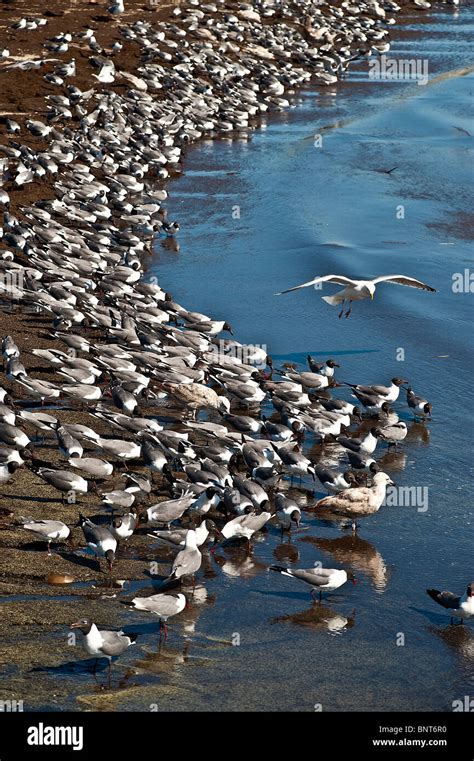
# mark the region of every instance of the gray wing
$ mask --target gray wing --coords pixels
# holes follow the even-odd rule
[[[381,385],[374,385],[369,388],[373,391],[371,392],[375,393],[378,396],[385,396],[389,393],[390,389],[388,387]]]
[[[291,574],[295,577],[310,584],[317,586],[324,586],[328,584],[332,573],[331,569],[315,568],[313,569],[299,569],[291,570]]]
[[[56,531],[60,531],[63,527],[63,523],[59,521],[49,520],[39,520],[34,522],[30,522],[23,524],[23,528],[34,532],[39,534],[43,534],[46,536],[51,532]]]
[[[157,531],[147,534],[149,537],[162,540],[178,546],[184,542],[188,529],[179,529],[172,531]]]
[[[377,284],[382,282],[386,282],[403,285],[408,287],[412,287],[432,292],[436,292],[437,290],[419,280],[407,276],[401,275],[388,275],[386,276],[381,276],[372,280],[373,284]]]
[[[441,591],[433,589],[426,590],[430,597],[444,607],[448,609],[459,609],[461,602],[461,597],[454,594],[448,591]]]
[[[149,611],[165,617],[174,615],[178,609],[179,600],[178,600],[177,596],[168,594],[157,594],[146,598],[142,598],[141,600],[143,607]]]
[[[271,516],[269,513],[264,512],[258,515],[251,513],[247,515],[241,516],[243,520],[239,521],[241,525],[252,530],[257,531],[264,526]]]
[[[106,527],[94,526],[89,526],[86,524],[82,527],[86,541],[91,543],[96,544],[108,538],[113,536],[110,531]]]
[[[102,631],[101,629],[100,633],[102,637],[102,645],[101,649],[104,654],[110,656],[114,656],[119,655],[127,649],[130,643],[130,639],[122,633],[109,631]]]
[[[325,275],[327,276],[317,277],[312,280],[294,287],[287,289],[281,292],[274,295],[282,295],[286,293],[314,285],[318,283],[326,282],[330,282],[341,285],[348,286],[348,285],[353,286],[358,282],[344,276],[334,275]]]
[[[185,549],[178,553],[172,565],[172,574],[179,578],[180,577],[194,574],[200,568],[201,562],[201,553],[197,550],[190,550]]]

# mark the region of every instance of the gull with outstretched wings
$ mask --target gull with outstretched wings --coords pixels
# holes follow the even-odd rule
[[[376,291],[376,287],[379,283],[386,282],[402,285],[432,292],[436,292],[434,288],[418,280],[408,276],[402,275],[390,275],[380,276],[369,280],[358,280],[339,275],[326,275],[321,277],[317,277],[310,281],[286,290],[274,295],[281,295],[293,291],[312,286],[316,288],[324,283],[332,283],[344,286],[344,288],[332,296],[322,296],[322,299],[334,307],[341,303],[342,307],[338,317],[341,318],[344,312],[344,305],[345,301],[349,301],[349,308],[345,315],[346,319],[351,314],[352,306],[352,302],[369,298],[373,299]]]

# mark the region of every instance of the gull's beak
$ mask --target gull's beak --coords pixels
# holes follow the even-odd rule
[[[371,300],[375,299],[374,298],[374,293],[371,293]]]

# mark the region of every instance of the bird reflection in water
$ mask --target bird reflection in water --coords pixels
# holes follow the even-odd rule
[[[320,550],[332,556],[337,562],[344,566],[349,565],[352,570],[366,574],[370,579],[374,587],[380,591],[385,591],[389,575],[384,559],[372,544],[366,540],[361,538],[357,533],[353,533],[335,538],[319,538],[306,536],[300,541],[309,543],[315,546]]]
[[[457,624],[455,623],[442,628],[435,626],[428,626],[430,633],[434,634],[447,645],[471,668],[474,660],[474,634],[470,626]]]
[[[296,563],[299,559],[300,555],[298,548],[293,544],[289,542],[282,542],[276,546],[273,550],[273,555],[275,559],[281,562],[286,561],[292,564]]]
[[[390,473],[393,472],[401,472],[406,468],[407,456],[404,451],[393,448],[386,451],[382,457],[377,460],[377,463],[382,471]]]
[[[408,428],[408,431],[406,439],[407,442],[418,442],[425,445],[428,445],[430,440],[430,429],[426,424],[422,422],[418,422],[414,421]]]
[[[238,577],[248,579],[252,578],[265,571],[268,566],[256,560],[252,554],[247,554],[246,550],[242,547],[232,546],[225,547],[225,555],[214,553],[214,561],[219,565],[223,573],[231,577]]]
[[[349,616],[345,616],[331,609],[324,605],[313,603],[308,609],[294,613],[276,617],[271,620],[271,624],[282,623],[290,623],[309,628],[322,632],[327,631],[333,634],[340,634],[355,625],[355,611]]]
[[[176,238],[170,236],[160,240],[161,247],[165,249],[174,253],[179,253],[180,249],[180,245]]]

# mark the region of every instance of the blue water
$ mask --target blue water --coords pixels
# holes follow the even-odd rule
[[[291,109],[274,117],[249,139],[205,141],[188,151],[184,175],[170,185],[169,217],[180,220],[179,251],[171,252],[157,243],[151,272],[185,306],[229,321],[241,342],[264,343],[274,358],[304,362],[306,354],[339,358],[341,379],[361,383],[385,382],[400,374],[433,403],[433,419],[429,426],[414,424],[400,454],[384,460],[386,470],[400,486],[428,487],[428,510],[388,506],[363,523],[357,540],[305,513],[306,530],[284,546],[275,533],[256,546],[252,561],[226,562],[205,581],[214,602],[202,612],[198,625],[209,637],[240,632],[241,644],[216,656],[210,668],[197,676],[202,707],[309,710],[321,702],[324,710],[451,710],[452,701],[472,692],[474,675],[472,627],[449,628],[449,618],[424,593],[431,585],[462,592],[472,577],[472,503],[470,488],[472,425],[472,341],[473,293],[453,293],[453,276],[473,266],[471,199],[474,137],[472,114],[474,11],[465,5],[459,14],[451,10],[409,16],[395,32],[390,57],[428,59],[429,81],[425,87],[412,82],[373,82],[364,63],[358,66],[336,87],[310,89],[295,97]],[[390,285],[380,286],[374,300],[356,304],[350,320],[337,320],[337,311],[319,299],[323,292],[308,289],[276,298],[275,292],[331,271],[359,277],[400,272],[422,279],[437,289],[436,295]],[[308,567],[316,561],[353,568],[361,580],[355,588],[345,587],[333,596],[325,613],[312,608],[304,589],[265,570],[276,558]],[[322,135],[322,147],[315,147],[315,135]],[[398,166],[390,176],[379,171]],[[398,411],[409,420],[403,403]]]

